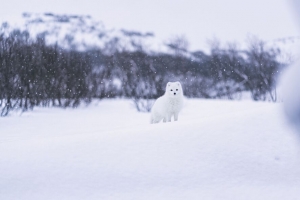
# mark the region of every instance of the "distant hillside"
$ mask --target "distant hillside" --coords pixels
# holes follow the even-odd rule
[[[18,23],[18,25],[11,25],[10,22],[3,23],[1,29],[7,33],[8,33],[14,29],[27,30],[32,38],[39,36],[45,37],[47,44],[53,44],[57,43],[62,47],[81,51],[94,48],[115,48],[119,50],[133,50],[141,48],[145,51],[152,51],[163,50],[164,46],[163,44],[158,44],[153,33],[149,32],[143,33],[137,31],[109,29],[106,29],[102,22],[94,20],[91,16],[69,15],[59,15],[50,13],[38,14],[24,13]]]

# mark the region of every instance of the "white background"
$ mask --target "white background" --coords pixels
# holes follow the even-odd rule
[[[189,41],[191,50],[208,48],[207,41],[217,37],[223,42],[244,42],[249,35],[255,35],[264,40],[269,41],[299,35],[292,10],[292,6],[288,0],[201,0],[144,0],[49,0],[45,1],[35,0],[12,0],[1,2],[0,15],[0,21],[12,20],[20,16],[24,12],[32,12],[36,13],[51,12],[59,14],[79,14],[90,15],[94,18],[103,22],[107,28],[112,28],[133,30],[147,32],[154,32],[157,38],[164,41],[174,36],[181,35],[185,36]]]

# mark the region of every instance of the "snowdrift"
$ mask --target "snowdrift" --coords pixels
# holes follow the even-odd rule
[[[156,199],[274,199],[298,199],[300,195],[300,143],[283,118],[281,104],[267,103],[258,103],[246,101],[187,100],[178,122],[164,123],[149,125],[149,113],[137,113],[127,100],[106,100],[74,110],[70,109],[63,110],[59,109],[39,108],[31,112],[0,119],[0,199]]]

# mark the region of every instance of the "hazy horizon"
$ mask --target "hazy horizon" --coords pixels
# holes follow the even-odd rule
[[[23,12],[36,13],[50,12],[60,14],[67,14],[90,15],[95,19],[103,22],[107,28],[134,30],[144,32],[153,32],[158,40],[165,41],[174,36],[185,36],[189,42],[189,50],[207,49],[208,46],[207,41],[217,37],[222,42],[232,42],[243,43],[249,35],[254,35],[266,41],[270,41],[288,37],[299,36],[299,30],[296,24],[296,20],[289,1],[275,1],[267,0],[263,1],[253,0],[240,1],[236,0],[220,1],[198,1],[194,0],[190,1],[162,1],[154,0],[150,1],[146,0],[142,1],[130,0],[126,1],[110,0],[101,1],[101,3],[94,0],[84,1],[81,0],[75,1],[66,0],[62,1],[55,0],[51,1],[44,1],[30,0],[25,3],[19,0],[13,0],[2,3],[0,18],[1,22],[7,21],[14,24],[21,16]]]

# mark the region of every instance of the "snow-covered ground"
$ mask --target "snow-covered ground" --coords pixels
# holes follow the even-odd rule
[[[246,101],[198,100],[187,100],[178,122],[162,123],[153,125],[149,124],[150,113],[137,113],[128,100],[103,100],[86,107],[75,109],[38,108],[33,111],[0,119],[0,199],[44,199],[123,199],[150,199],[206,199],[239,200],[250,199],[295,200],[300,198],[300,140],[286,122],[282,113],[281,104]]]

